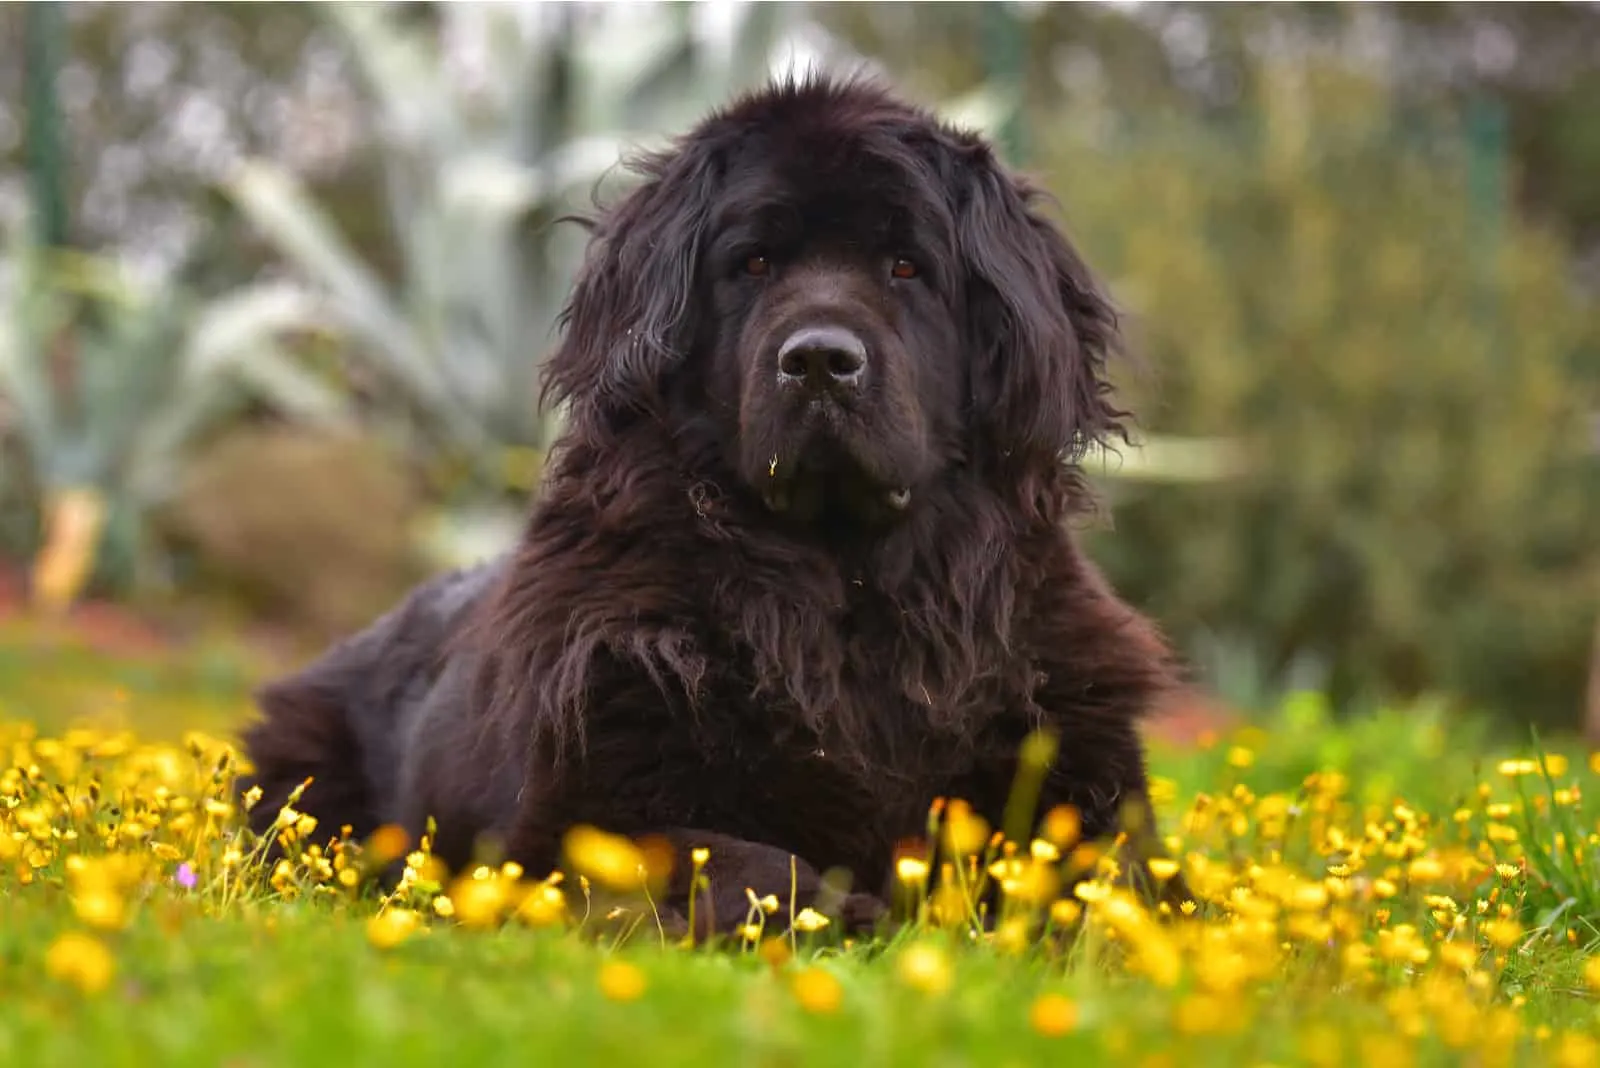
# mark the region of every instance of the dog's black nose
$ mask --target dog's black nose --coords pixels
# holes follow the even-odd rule
[[[799,329],[782,344],[778,356],[778,370],[780,379],[822,389],[858,386],[868,360],[864,342],[852,331],[836,326],[816,326]]]

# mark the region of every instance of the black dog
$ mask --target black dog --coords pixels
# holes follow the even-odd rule
[[[556,866],[563,833],[577,822],[711,850],[712,903],[724,926],[745,915],[745,887],[788,898],[791,854],[798,858],[801,906],[813,900],[827,868],[854,874],[847,921],[871,920],[890,881],[896,843],[919,836],[935,797],[962,798],[998,826],[1025,736],[1042,725],[1061,739],[1038,809],[1073,804],[1088,838],[1113,834],[1128,803],[1152,829],[1138,721],[1180,682],[1155,629],[1113,595],[1071,540],[1063,522],[1090,500],[1073,462],[1084,447],[1122,433],[1104,374],[1118,335],[1113,310],[1071,245],[1037,210],[1037,193],[1002,168],[988,145],[867,83],[818,80],[774,86],[710,117],[671,150],[641,161],[642,185],[599,221],[545,379],[548,395],[568,406],[568,423],[519,546],[502,560],[422,586],[396,611],[259,697],[266,717],[246,737],[264,798],[252,818],[263,829],[296,784],[315,778],[300,804],[330,830],[398,822],[415,834],[434,816],[440,858],[462,866],[486,836],[533,874]]]

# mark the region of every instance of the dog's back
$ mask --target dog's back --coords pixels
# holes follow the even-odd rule
[[[296,807],[318,819],[318,835],[334,835],[347,825],[358,838],[395,818],[397,785],[402,761],[402,739],[445,665],[451,639],[499,578],[505,561],[498,560],[439,576],[415,588],[402,603],[364,630],[338,644],[297,673],[267,684],[255,695],[263,717],[243,733],[244,748],[254,770],[238,784],[241,792],[257,785],[263,793],[248,815],[251,828],[259,834],[268,830],[293,791],[308,779],[313,780]]]

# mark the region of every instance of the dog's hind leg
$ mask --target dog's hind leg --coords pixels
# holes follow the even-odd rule
[[[237,783],[241,796],[258,787],[261,794],[248,813],[249,826],[258,834],[269,834],[285,803],[304,785],[294,810],[316,818],[315,841],[324,842],[346,829],[359,840],[396,817],[400,772],[412,722],[445,662],[451,635],[497,574],[493,565],[441,576],[415,589],[405,601],[366,629],[331,648],[301,671],[265,685],[256,695],[262,717],[243,732],[242,741],[253,770]]]
[[[352,680],[338,670],[340,660],[335,654],[302,672],[267,685],[256,694],[263,716],[243,733],[243,743],[253,770],[239,780],[238,789],[246,797],[256,788],[261,792],[247,814],[248,826],[258,835],[271,834],[275,821],[296,790],[305,788],[293,807],[317,820],[316,841],[331,838],[347,826],[357,838],[370,833],[378,823],[358,741],[348,718]],[[269,850],[276,856],[276,841]]]

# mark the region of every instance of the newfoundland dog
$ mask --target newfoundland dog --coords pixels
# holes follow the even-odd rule
[[[250,819],[265,832],[294,787],[312,779],[298,806],[331,833],[400,824],[415,838],[435,819],[434,853],[449,866],[467,866],[487,843],[534,875],[558,866],[564,833],[578,823],[669,842],[676,855],[665,906],[682,908],[694,848],[710,847],[708,904],[721,929],[743,921],[747,888],[788,901],[793,857],[799,907],[821,902],[852,927],[874,922],[891,888],[897,845],[922,836],[935,798],[963,799],[998,828],[1029,733],[1044,727],[1059,740],[1034,810],[1075,806],[1086,839],[1128,828],[1138,856],[1156,848],[1138,723],[1180,680],[1156,629],[1117,598],[1068,535],[1067,521],[1090,502],[1076,459],[1123,430],[1104,372],[1118,340],[1115,311],[1076,251],[1039,210],[1040,194],[1003,167],[988,144],[862,80],[776,83],[710,116],[669,149],[639,161],[641,184],[598,220],[544,379],[547,397],[566,406],[566,425],[519,543],[502,559],[422,585],[388,615],[258,696],[264,716],[244,738],[262,796]],[[850,875],[850,893],[834,897],[829,869]]]

